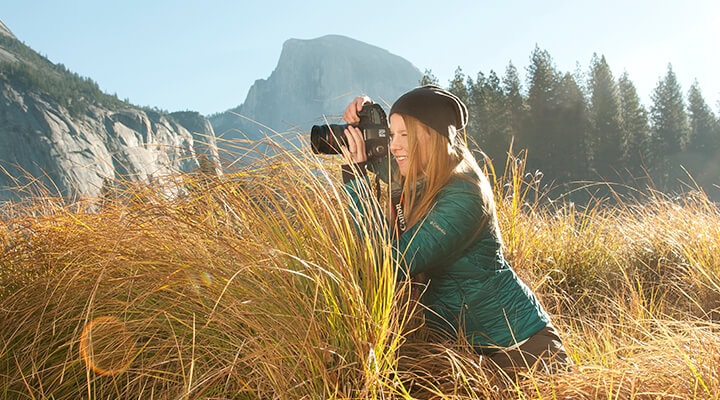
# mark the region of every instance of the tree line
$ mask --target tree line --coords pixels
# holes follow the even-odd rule
[[[91,105],[115,111],[129,107],[138,108],[150,113],[165,115],[169,114],[169,111],[153,106],[141,106],[132,104],[129,99],[120,100],[116,94],[111,95],[104,92],[94,80],[80,75],[69,70],[62,63],[54,64],[45,57],[40,55],[28,46],[16,39],[5,35],[0,35],[0,49],[4,48],[24,62],[10,61],[0,62],[0,80],[26,90],[33,90],[43,93],[55,102],[63,106],[73,116],[77,117],[87,112],[87,106]]]
[[[542,173],[544,183],[558,190],[567,190],[574,182],[611,182],[635,189],[652,188],[667,191],[680,191],[690,178],[708,190],[719,183],[713,179],[720,175],[720,122],[703,97],[697,80],[690,88],[686,98],[670,63],[652,93],[649,109],[643,105],[635,87],[627,73],[615,78],[604,56],[593,55],[589,69],[586,73],[564,73],[557,70],[549,53],[536,47],[531,55],[524,87],[516,67],[510,62],[502,77],[493,71],[486,74],[479,72],[475,78],[467,76],[459,66],[446,88],[465,101],[469,109],[470,119],[466,132],[471,145],[479,149],[491,159],[496,170],[504,167],[511,145],[514,153],[526,151],[526,170],[536,170]],[[427,70],[420,84],[439,83],[432,71]]]
[[[91,104],[110,109],[119,109],[125,107],[127,103],[118,99],[116,95],[109,95],[103,92],[97,83],[91,79],[70,71],[62,64],[54,64],[18,40],[4,35],[0,35],[0,48],[8,49],[13,54],[26,62],[0,62],[0,79],[22,89],[40,91],[65,108],[74,116],[80,115],[87,111],[87,106]]]

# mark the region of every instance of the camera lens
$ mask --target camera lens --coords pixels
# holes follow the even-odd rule
[[[344,133],[347,125],[341,125],[332,124],[328,125],[313,125],[311,131],[311,143],[312,149],[315,154],[341,154],[340,145],[346,145],[347,140]]]

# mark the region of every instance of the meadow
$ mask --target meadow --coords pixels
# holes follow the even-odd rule
[[[239,167],[223,176],[184,175],[169,183],[171,190],[130,183],[102,198],[69,204],[61,198],[38,193],[26,202],[4,204],[0,231],[0,399],[632,399],[719,399],[720,387],[720,210],[699,189],[673,196],[650,190],[608,199],[597,198],[580,207],[562,196],[551,200],[543,191],[541,178],[524,170],[524,157],[514,156],[501,177],[488,168],[495,190],[506,255],[520,277],[534,289],[563,336],[573,367],[557,374],[527,373],[511,381],[489,371],[465,343],[437,341],[423,326],[419,305],[408,296],[408,283],[395,281],[389,241],[381,235],[359,235],[339,180],[338,160],[283,150],[251,166]]]

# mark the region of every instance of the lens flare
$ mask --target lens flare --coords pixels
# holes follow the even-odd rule
[[[94,319],[87,324],[80,335],[79,350],[80,356],[86,366],[99,375],[108,376],[120,374],[126,371],[130,364],[135,353],[135,341],[123,322],[112,316],[102,316]]]

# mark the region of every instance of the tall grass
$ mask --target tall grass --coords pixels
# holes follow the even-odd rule
[[[356,232],[378,222],[356,220],[338,181],[337,159],[319,160],[302,152],[278,151],[263,161],[219,177],[183,176],[181,196],[167,198],[159,188],[128,184],[116,198],[70,205],[55,197],[39,198],[29,204],[5,206],[0,233],[0,396],[9,399],[145,398],[150,399],[390,399],[429,398],[447,399],[554,398],[720,398],[720,361],[718,328],[720,215],[716,206],[700,193],[672,199],[658,193],[612,205],[599,201],[582,208],[567,202],[550,202],[539,190],[536,176],[525,174],[523,157],[511,159],[505,176],[493,176],[507,256],[520,274],[537,292],[563,336],[575,367],[557,375],[527,374],[513,384],[495,376],[465,344],[438,341],[424,327],[406,286],[393,280],[394,267],[387,238],[369,231],[359,236]]]

